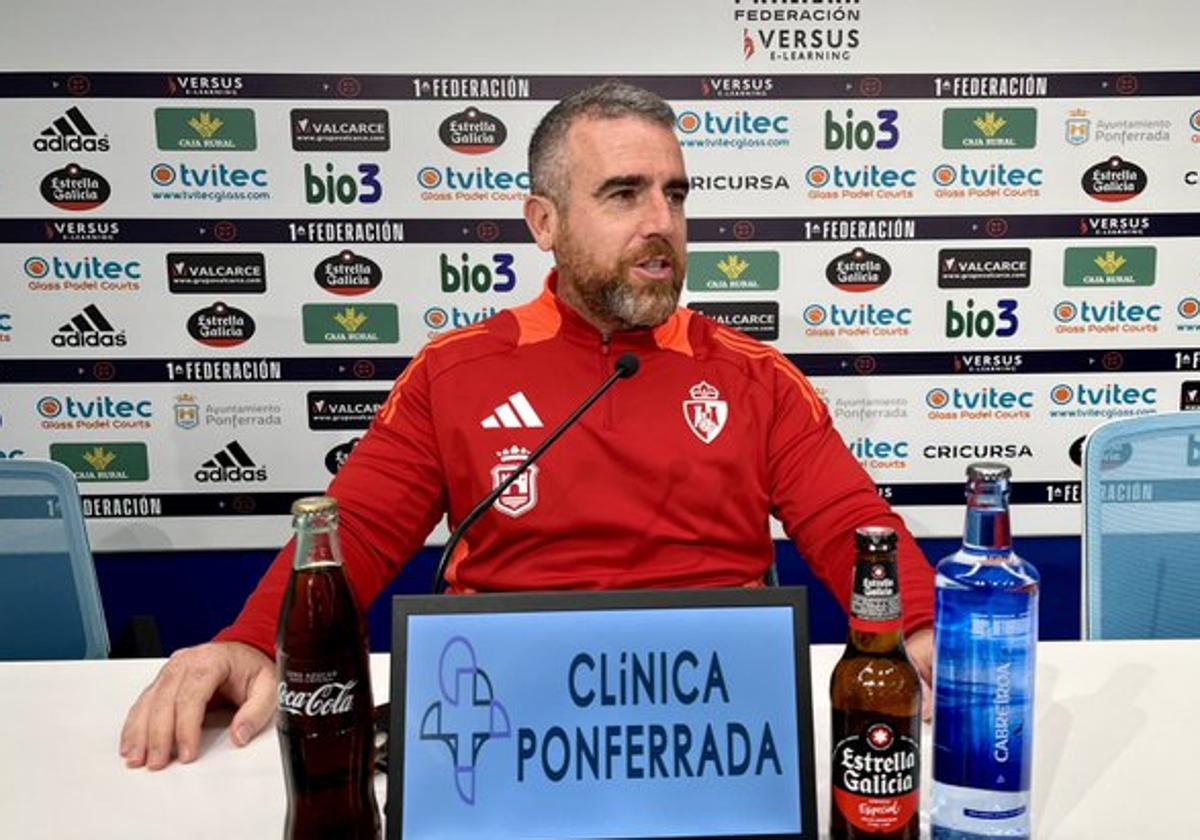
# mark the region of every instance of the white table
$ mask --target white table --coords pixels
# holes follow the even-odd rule
[[[224,733],[228,715],[206,728],[201,759],[188,766],[174,764],[159,773],[126,769],[117,754],[118,731],[128,705],[162,664],[154,660],[0,664],[0,838],[71,840],[78,838],[262,840],[281,836],[285,797],[278,743],[272,726],[242,750],[231,746]],[[1138,642],[1042,643],[1039,653],[1033,783],[1036,838],[1113,838],[1200,837],[1200,771],[1193,739],[1200,714],[1200,642]],[[812,649],[819,821],[825,827],[829,794],[829,719],[827,684],[841,646],[819,646]],[[372,661],[376,703],[387,697],[387,656],[374,655]],[[380,804],[385,797],[382,777],[377,777]],[[923,791],[928,791],[929,763],[926,759]],[[932,737],[925,729],[926,753]]]

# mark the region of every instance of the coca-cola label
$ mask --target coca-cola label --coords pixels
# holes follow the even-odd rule
[[[851,595],[850,610],[852,628],[872,632],[887,632],[899,629],[901,606],[894,560],[869,556],[856,558],[854,583]]]
[[[349,714],[353,709],[358,680],[352,679],[344,681],[330,680],[315,685],[307,679],[310,675],[288,670],[278,685],[278,708],[281,713],[303,717],[326,717]]]
[[[850,825],[867,834],[896,832],[909,823],[917,812],[919,805],[920,749],[917,739],[897,731],[894,725],[882,719],[874,719],[856,732],[846,735],[834,745],[831,767],[834,805]],[[845,713],[834,710],[834,734],[845,732]],[[919,732],[919,721],[913,721],[913,731]]]

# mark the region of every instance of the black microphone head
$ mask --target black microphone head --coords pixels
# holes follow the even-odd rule
[[[614,365],[614,370],[619,374],[620,378],[629,378],[636,374],[639,368],[639,360],[633,353],[626,353],[618,357]]]

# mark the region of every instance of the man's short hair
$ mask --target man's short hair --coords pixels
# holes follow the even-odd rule
[[[607,80],[579,91],[561,100],[541,119],[530,140],[528,155],[528,165],[533,193],[547,197],[558,206],[565,195],[568,181],[565,146],[566,135],[573,122],[582,117],[608,119],[636,116],[673,130],[676,114],[667,102],[651,91],[617,80]]]

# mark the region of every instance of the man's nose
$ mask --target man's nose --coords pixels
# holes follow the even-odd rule
[[[666,236],[672,231],[678,220],[676,212],[667,196],[657,192],[650,192],[642,209],[641,232],[643,236]]]

